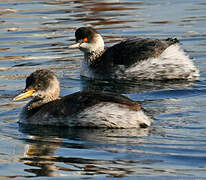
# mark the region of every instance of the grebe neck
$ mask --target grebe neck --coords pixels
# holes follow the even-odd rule
[[[85,62],[89,65],[93,64],[101,59],[102,54],[104,53],[104,48],[103,50],[93,51],[89,53],[84,53],[84,58]]]

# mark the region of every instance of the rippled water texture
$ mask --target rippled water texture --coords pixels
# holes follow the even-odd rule
[[[205,0],[180,0],[166,1],[109,0],[102,1],[84,0],[67,1],[63,0],[20,0],[16,1],[10,0],[4,1],[0,0],[0,117],[0,177],[5,178],[28,179],[39,179],[52,177],[65,179],[74,178],[108,179],[110,177],[124,179],[133,179],[137,177],[141,179],[190,179],[195,180],[206,179],[206,83],[206,5]],[[140,130],[133,129],[125,130],[48,128],[30,127],[18,127],[18,116],[25,102],[12,103],[11,99],[19,90],[24,89],[26,76],[35,70],[41,68],[49,68],[55,72],[61,82],[61,95],[69,94],[84,89],[112,91],[122,93],[135,100],[142,101],[145,108],[154,114],[155,119],[151,128]],[[102,33],[107,46],[129,37],[159,38],[176,37],[181,41],[182,48],[186,50],[190,57],[194,58],[195,65],[200,69],[201,79],[195,82],[123,82],[92,81],[80,78],[80,65],[83,55],[80,51],[67,49],[74,41],[74,32],[77,27],[91,25]]]

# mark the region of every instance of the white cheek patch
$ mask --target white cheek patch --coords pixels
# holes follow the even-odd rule
[[[85,53],[93,53],[100,52],[104,50],[104,41],[102,37],[100,36],[102,35],[96,34],[93,41],[89,43],[86,43],[84,42],[80,44],[80,50],[84,52]]]

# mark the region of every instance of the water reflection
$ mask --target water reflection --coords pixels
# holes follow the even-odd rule
[[[136,81],[116,80],[105,81],[101,80],[93,80],[83,77],[81,77],[81,85],[80,83],[81,90],[98,91],[107,91],[119,93],[124,94],[129,94],[141,92],[146,92],[158,90],[177,89],[186,89],[195,85],[196,84],[195,82],[191,82],[179,80],[169,81]]]
[[[57,19],[59,23],[67,21],[75,21],[75,23],[78,23],[78,21],[95,26],[100,26],[105,25],[104,29],[108,26],[111,28],[132,28],[132,27],[129,23],[140,21],[142,21],[142,18],[138,20],[138,16],[136,16],[137,18],[136,19],[130,18],[125,18],[126,16],[135,15],[136,15],[138,10],[145,8],[146,7],[143,6],[151,4],[149,2],[145,2],[141,1],[137,2],[134,1],[120,2],[118,0],[96,1],[93,0],[89,1],[81,0],[77,0],[72,2],[68,1],[55,1],[47,2],[44,4],[55,5],[63,5],[66,7],[65,8],[58,11],[58,13],[68,13],[71,15],[68,17],[61,17]],[[126,24],[123,27],[122,24]]]
[[[88,175],[103,175],[103,180],[105,176],[119,177],[127,175],[133,179],[137,178],[148,179],[205,179],[205,104],[206,66],[205,9],[206,5],[203,0],[179,1],[164,1],[106,0],[102,1],[88,0],[44,0],[32,1],[24,0],[0,1],[0,33],[0,66],[0,121],[1,129],[0,133],[1,141],[0,159],[1,163],[0,170],[0,178],[12,178],[25,179],[37,176],[62,176],[82,178],[96,178]],[[131,93],[132,99],[161,99],[160,103],[156,101],[145,104],[150,111],[155,111],[157,120],[153,123],[155,130],[144,129],[143,132],[131,130],[111,130],[57,129],[30,127],[18,127],[16,123],[21,109],[24,104],[12,104],[10,98],[25,85],[25,77],[35,70],[42,68],[48,68],[53,70],[59,77],[64,96],[80,89],[111,91],[122,93]],[[79,78],[80,63],[84,56],[78,51],[68,50],[69,41],[74,38],[74,31],[78,26],[94,25],[103,35],[107,46],[126,38],[135,36],[147,38],[165,38],[174,36],[180,39],[183,47],[194,60],[201,72],[201,81],[192,83],[184,82],[122,82],[92,81]],[[166,92],[165,89],[174,89]],[[144,96],[149,93],[149,98]],[[174,96],[177,99],[171,100]]]
[[[122,24],[130,22],[134,22],[134,20],[119,20],[113,17],[118,16],[121,14],[122,16],[127,15],[124,13],[123,15],[122,11],[129,11],[137,9],[136,7],[130,7],[125,5],[125,6],[119,3],[112,2],[108,2],[86,1],[78,1],[79,5],[76,7],[86,11],[87,13],[88,9],[90,13],[89,14],[85,13],[74,15],[73,16],[77,18],[81,18],[81,21],[88,22],[92,25],[113,25]]]
[[[97,158],[95,154],[90,158],[85,155],[91,151],[100,150],[104,155],[106,152],[115,153],[123,153],[131,151],[134,151],[127,148],[127,143],[131,142],[138,143],[142,143],[145,141],[140,137],[148,136],[150,129],[130,129],[125,130],[111,129],[112,130],[104,129],[88,129],[68,128],[46,127],[26,126],[20,126],[20,131],[26,134],[29,138],[23,139],[28,146],[23,157],[19,160],[29,166],[24,171],[35,174],[35,176],[60,176],[67,175],[74,176],[79,174],[84,175],[96,175],[105,174],[111,177],[121,177],[136,172],[135,165],[138,161],[122,159],[111,159],[105,156],[106,159],[102,158]],[[58,154],[58,148],[67,148],[65,150],[68,154]],[[116,146],[117,143],[123,145],[121,146]],[[75,153],[75,151],[79,152],[79,156]],[[82,156],[81,149],[85,154]]]
[[[125,129],[106,129],[102,128],[98,129],[90,128],[92,129],[84,128],[75,128],[61,127],[45,126],[41,126],[29,125],[19,124],[19,131],[25,134],[34,136],[47,137],[51,137],[66,138],[74,140],[80,140],[96,142],[104,142],[117,143],[115,142],[120,140],[119,139],[121,136],[124,140],[124,137],[141,137],[148,136],[149,132],[152,129],[148,128],[143,128],[137,129],[139,128]]]
[[[58,144],[61,140],[57,138],[48,138],[44,137],[44,138],[36,136],[34,136],[29,140],[31,144],[32,145],[27,145],[28,147],[27,151],[25,153],[25,157],[19,159],[21,161],[25,162],[23,163],[29,166],[31,168],[25,168],[24,171],[35,174],[35,176],[56,176],[60,175],[56,172],[57,168],[56,169],[54,158],[55,160],[54,154],[57,149],[62,145]],[[31,143],[31,141],[32,140],[35,142]]]

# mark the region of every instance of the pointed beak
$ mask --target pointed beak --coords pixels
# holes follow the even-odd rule
[[[13,101],[18,101],[32,96],[35,91],[36,90],[31,89],[33,90],[24,91],[20,93],[20,94],[13,98]]]
[[[69,48],[73,49],[76,48],[80,48],[80,43],[75,43],[77,44],[70,45]]]

